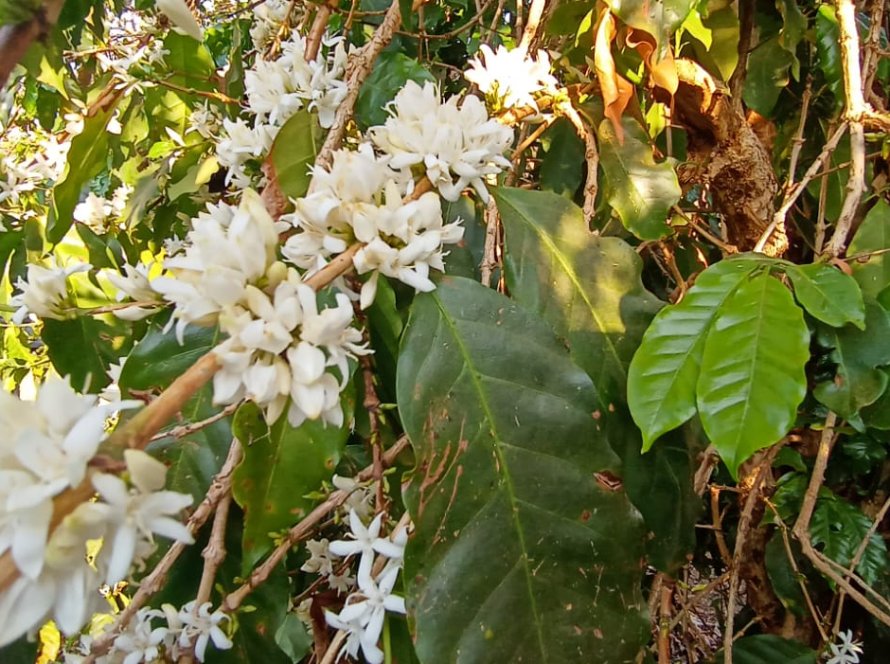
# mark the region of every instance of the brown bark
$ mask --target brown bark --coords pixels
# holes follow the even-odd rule
[[[717,209],[722,213],[727,227],[729,241],[743,251],[752,250],[772,220],[775,209],[774,200],[779,189],[768,152],[746,120],[742,110],[734,105],[727,89],[697,64],[688,60],[678,59],[676,63],[680,86],[674,96],[674,120],[687,130],[688,159],[694,164],[695,179],[709,186]],[[789,246],[784,226],[775,230],[764,248],[764,253],[775,256],[782,255]],[[670,103],[669,91],[656,87],[653,92],[657,100]]]

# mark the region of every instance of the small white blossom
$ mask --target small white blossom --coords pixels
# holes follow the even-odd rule
[[[49,267],[33,264],[28,265],[27,280],[19,279],[15,285],[21,292],[10,299],[10,304],[19,307],[12,319],[14,323],[21,324],[29,313],[44,318],[63,319],[67,317],[64,308],[69,305],[67,279],[73,274],[88,271],[93,267],[89,264],[84,263],[62,268],[57,266],[53,257],[48,260]]]
[[[195,602],[192,601],[182,607],[178,617],[184,625],[179,640],[179,646],[183,648],[194,647],[195,656],[200,662],[204,662],[208,643],[212,641],[214,646],[220,650],[226,650],[232,648],[233,644],[219,625],[224,620],[230,620],[229,616],[219,610],[211,613],[212,604],[208,601],[200,606],[195,615],[193,611]]]
[[[98,233],[103,233],[107,231],[107,220],[112,212],[112,207],[109,201],[90,192],[84,201],[78,204],[75,208],[73,214],[73,218],[77,221],[85,224]]]
[[[379,538],[383,515],[379,514],[374,518],[369,526],[365,527],[355,511],[351,511],[349,517],[350,529],[354,540],[338,540],[330,543],[329,550],[331,554],[342,557],[360,554],[358,577],[359,587],[364,588],[371,579],[371,570],[377,553],[392,559],[401,560],[405,548],[387,538]]]
[[[851,629],[838,633],[838,642],[829,645],[831,657],[826,662],[826,664],[858,664],[859,660],[859,656],[863,651],[861,642],[853,641],[853,635]]]
[[[112,646],[108,654],[109,658],[113,661],[121,660],[121,664],[152,664],[160,659],[161,647],[165,645],[168,639],[169,629],[163,626],[153,627],[151,621],[164,616],[162,612],[146,607],[140,608],[127,625],[126,629],[114,639]]]

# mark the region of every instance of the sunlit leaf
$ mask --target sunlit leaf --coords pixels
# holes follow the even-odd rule
[[[812,316],[836,328],[850,323],[861,329],[865,328],[865,307],[860,289],[854,279],[835,268],[823,263],[816,263],[802,266],[787,266],[784,271],[792,281],[796,298]]]
[[[300,109],[284,125],[275,138],[268,160],[273,169],[271,177],[275,178],[281,191],[290,198],[298,198],[306,194],[311,179],[310,168],[314,163],[319,148],[324,136],[315,114]]]

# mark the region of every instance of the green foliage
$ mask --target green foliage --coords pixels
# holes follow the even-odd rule
[[[877,200],[862,222],[854,236],[847,251],[851,270],[854,277],[867,297],[878,298],[890,285],[890,204],[882,200]]]
[[[233,421],[233,433],[242,444],[243,458],[233,477],[233,496],[245,512],[242,547],[243,555],[242,574],[248,574],[255,564],[273,548],[275,535],[302,519],[317,502],[306,495],[321,489],[322,483],[330,478],[339,460],[349,433],[346,427],[337,428],[308,420],[299,427],[290,426],[286,413],[271,425],[267,424],[260,409],[255,404],[247,403],[240,407]]]
[[[314,163],[319,148],[324,139],[316,116],[304,110],[295,113],[284,125],[276,137],[269,156],[273,175],[283,193],[292,198],[297,198],[306,194],[311,179],[310,168]]]
[[[836,327],[842,327],[849,322],[860,329],[865,329],[865,307],[860,289],[854,279],[823,263],[815,263],[801,266],[790,265],[785,268],[785,272],[793,283],[795,297],[804,309],[814,317],[827,324]]]
[[[733,661],[739,664],[772,664],[779,661],[791,664],[816,664],[818,657],[817,653],[799,642],[768,634],[746,636],[735,641],[733,645]],[[715,657],[715,661],[720,661],[724,655],[722,650]]]
[[[449,277],[434,293],[416,298],[401,352],[398,384],[399,410],[418,457],[417,467],[405,498],[417,530],[406,552],[407,592],[414,606],[417,651],[420,661],[510,661],[517,652],[533,653],[537,662],[562,661],[577,658],[620,661],[632,658],[645,637],[644,608],[632,570],[638,569],[641,542],[638,517],[622,493],[600,488],[594,474],[615,468],[618,462],[592,416],[597,400],[589,377],[571,363],[567,351],[557,343],[546,324],[499,295],[471,281]],[[503,352],[514,354],[503,362]]]
[[[583,141],[578,137],[577,132],[568,120],[560,117],[545,133],[549,143],[549,147],[542,161],[540,171],[540,183],[543,190],[550,191],[565,196],[571,200],[582,183],[582,167],[584,163],[585,149]]]
[[[671,231],[666,222],[669,210],[680,200],[681,192],[674,167],[669,162],[655,163],[649,143],[644,131],[634,119],[625,118],[622,123],[624,134],[623,140],[619,139],[610,121],[604,120],[597,129],[602,167],[607,183],[607,199],[627,229],[639,238],[646,240],[657,240],[669,235]]]
[[[2,0],[0,3],[0,26],[11,24],[23,23],[31,19],[38,11],[42,5],[41,0]]]
[[[396,51],[388,51],[379,57],[371,74],[363,84],[356,103],[356,118],[359,125],[363,130],[374,125],[383,124],[387,117],[387,106],[407,81],[414,81],[422,85],[427,81],[434,82],[435,78],[416,60]]]

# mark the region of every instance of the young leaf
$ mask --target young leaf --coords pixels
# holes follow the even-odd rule
[[[719,308],[749,274],[759,266],[758,262],[747,260],[725,260],[715,264],[698,276],[695,284],[679,304],[662,309],[649,327],[630,365],[628,376],[628,403],[634,420],[643,434],[643,451],[648,450],[659,436],[681,425],[694,415],[696,410],[695,393],[705,338]]]
[[[646,134],[636,121],[631,118],[623,118],[624,138],[620,141],[611,122],[603,120],[598,129],[601,163],[607,181],[608,201],[618,214],[624,226],[637,237],[646,240],[662,239],[672,231],[665,221],[671,208],[680,200],[681,192],[675,170],[670,163],[664,162],[656,164]]]
[[[641,279],[642,263],[633,248],[618,238],[594,237],[587,231],[581,211],[576,205],[552,193],[499,187],[494,193],[505,229],[505,267],[507,282],[513,298],[528,309],[536,312],[552,324],[558,335],[566,340],[575,362],[584,369],[593,380],[604,412],[612,404],[624,400],[627,370],[631,357],[653,316],[661,303],[643,287]]]
[[[298,198],[306,194],[311,178],[309,168],[314,164],[318,149],[324,137],[315,114],[305,110],[299,110],[287,121],[276,136],[268,160],[271,165],[280,190],[290,198]]]
[[[834,327],[842,327],[849,322],[863,330],[865,326],[865,307],[859,286],[853,278],[824,263],[816,263],[807,265],[786,267],[785,272],[792,281],[796,298],[805,309],[814,317]]]
[[[890,205],[880,198],[868,213],[853,238],[847,251],[847,255],[853,276],[859,284],[864,294],[874,298],[890,286]]]
[[[233,474],[233,496],[245,512],[242,550],[243,554],[243,574],[247,574],[258,561],[275,546],[271,534],[287,529],[308,513],[316,502],[303,496],[319,489],[323,481],[330,478],[339,460],[348,435],[348,427],[325,426],[322,422],[308,421],[296,428],[289,424],[285,414],[271,426],[267,424],[259,407],[251,402],[240,407],[234,419],[232,431],[242,444],[244,458]]]
[[[822,345],[833,349],[830,357],[837,365],[836,376],[831,380],[817,384],[813,392],[818,400],[842,417],[849,418],[857,416],[859,409],[874,403],[887,387],[888,375],[877,368],[890,364],[890,315],[880,306],[869,302],[866,306],[866,323],[864,331],[857,330],[849,326],[839,329],[820,327],[817,338]]]
[[[592,416],[597,401],[589,377],[574,365],[545,323],[501,295],[470,280],[446,277],[435,292],[417,296],[403,342],[398,375],[398,408],[417,455],[416,471],[404,497],[416,527],[406,552],[407,592],[414,622],[418,659],[426,663],[515,661],[518,653],[534,662],[619,661],[631,660],[649,635],[639,588],[642,545],[640,519],[622,491],[611,491],[599,485],[595,475],[615,467],[617,460]]]
[[[744,283],[721,306],[705,341],[700,373],[696,387],[697,405],[704,429],[733,476],[737,475],[739,465],[756,451],[777,442],[793,426],[798,406],[806,393],[805,365],[809,357],[809,330],[787,287],[765,272]]]

